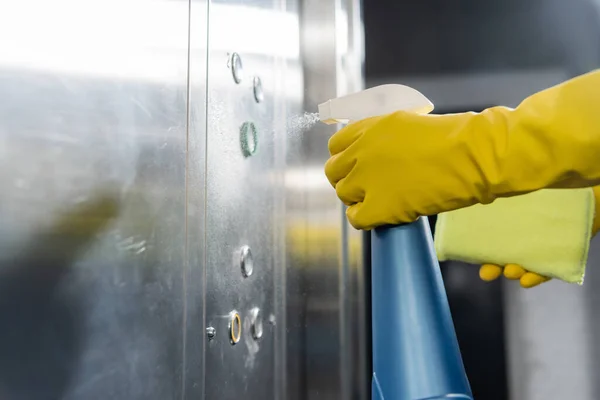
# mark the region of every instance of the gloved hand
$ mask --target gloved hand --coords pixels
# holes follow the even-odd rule
[[[532,288],[552,279],[533,272],[530,272],[521,266],[516,264],[511,264],[504,266],[504,267],[492,264],[485,264],[480,267],[479,275],[481,279],[485,281],[492,281],[498,278],[503,274],[507,279],[520,281],[520,285],[524,288]],[[600,186],[593,187],[596,206],[596,212],[593,223],[592,230],[592,236],[596,235],[600,229]]]
[[[600,100],[600,71],[582,76],[536,94],[527,99],[515,110],[496,106],[478,114],[466,113],[439,116],[431,115],[418,115],[402,112],[366,119],[347,126],[332,136],[329,142],[330,158],[325,167],[326,174],[341,200],[348,206],[347,213],[350,223],[358,229],[370,229],[380,225],[412,222],[420,216],[440,213],[480,203],[488,203],[499,197],[518,195],[544,188],[563,188],[586,187],[600,184],[600,128],[600,113],[596,112]]]

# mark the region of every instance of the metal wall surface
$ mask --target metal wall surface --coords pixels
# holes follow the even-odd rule
[[[362,28],[358,1],[243,0],[115,0],[99,2],[88,0],[39,0],[25,4],[0,0],[0,325],[0,398],[35,399],[297,399],[367,398],[366,352],[360,234],[347,228],[342,208],[322,172],[331,127],[314,128],[316,103],[362,87]],[[237,313],[241,325],[239,343],[231,343],[231,321]],[[252,274],[240,264],[244,245],[252,251]]]
[[[359,4],[330,1],[211,1],[209,24],[207,176],[207,294],[206,311],[207,325],[217,332],[206,351],[206,398],[230,398],[239,395],[255,398],[310,399],[365,398],[363,372],[365,364],[362,312],[359,235],[352,233],[355,246],[351,247],[341,208],[322,171],[327,155],[327,141],[332,128],[314,126],[317,103],[348,90],[357,90],[362,85],[360,40],[361,29],[338,31],[339,26],[348,27],[347,15],[360,20]],[[254,123],[257,138],[256,152],[244,155],[243,128]],[[240,252],[246,245],[252,250],[254,270],[251,276],[244,276],[240,263]],[[232,346],[230,335],[232,316],[239,312],[243,328],[240,342]],[[260,309],[263,321],[263,335],[258,341],[253,337],[252,310]],[[257,102],[255,83],[260,78],[263,97]],[[345,70],[340,68],[342,55],[347,58]],[[346,44],[342,53],[339,41]]]
[[[335,128],[317,124],[303,134],[299,147],[298,159],[302,167],[305,183],[294,186],[298,193],[288,195],[289,206],[298,207],[295,238],[303,234],[305,250],[299,252],[297,244],[288,246],[292,253],[296,250],[300,257],[288,266],[288,298],[291,303],[287,310],[289,328],[293,333],[288,338],[295,341],[288,346],[288,365],[294,365],[302,373],[289,373],[293,380],[288,382],[290,399],[367,398],[366,355],[364,280],[361,259],[361,236],[356,232],[348,229],[343,209],[323,175],[323,163],[328,157],[327,142]],[[306,0],[302,2],[300,38],[304,81],[304,94],[302,106],[307,112],[316,111],[317,103],[362,88],[362,30],[359,2]]]
[[[188,1],[137,1],[54,0],[26,2],[0,1],[0,327],[0,398],[13,399],[181,399],[188,388],[195,390],[202,377],[202,302],[201,241],[188,253],[186,243],[186,225],[202,224],[202,213],[186,215],[187,206],[202,207],[203,150],[193,150],[198,164],[191,176],[187,176],[186,149],[197,142],[187,142]],[[186,196],[186,179],[201,189]],[[204,120],[200,109],[196,121]]]
[[[216,330],[216,337],[208,343],[206,354],[206,399],[243,397],[261,399],[275,398],[275,381],[275,327],[279,319],[276,313],[275,291],[277,270],[283,268],[282,227],[285,216],[280,204],[284,194],[281,185],[281,173],[284,161],[278,153],[280,141],[285,140],[284,114],[287,103],[302,93],[298,75],[290,84],[289,92],[278,92],[278,58],[289,56],[297,58],[297,15],[285,12],[279,4],[263,1],[212,1],[210,5],[208,83],[207,189],[206,227],[207,233],[207,278],[206,325]],[[253,268],[249,276],[245,276],[240,261],[244,245],[251,250]],[[263,332],[259,339],[253,338],[252,309],[258,310]],[[232,346],[230,335],[241,322],[240,342]],[[260,87],[254,87],[255,77],[261,81]],[[241,321],[230,321],[237,312]],[[276,31],[279,39],[272,40]]]
[[[185,327],[183,339],[184,345],[184,358],[182,362],[185,374],[185,385],[182,399],[203,399],[205,391],[206,311],[207,256],[206,247],[208,233],[206,229],[206,193],[207,111],[207,89],[209,0],[191,0],[189,4],[188,71],[188,115],[186,159],[187,179],[185,183],[187,204],[186,214],[187,218],[186,231],[187,273],[184,279],[184,287],[186,292]]]

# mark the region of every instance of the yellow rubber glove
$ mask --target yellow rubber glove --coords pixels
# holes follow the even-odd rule
[[[488,282],[496,279],[503,275],[510,280],[520,280],[520,285],[524,288],[532,288],[552,279],[533,272],[530,272],[521,266],[516,264],[509,264],[504,267],[492,264],[485,264],[480,267],[479,275],[481,279]],[[593,188],[595,197],[596,211],[592,228],[592,236],[595,236],[600,230],[600,213],[598,212],[600,209],[600,185]]]
[[[562,188],[587,187],[600,184],[600,114],[597,109],[600,102],[600,72],[593,72],[533,95],[514,110],[502,107],[491,108],[481,113],[465,113],[439,116],[433,115],[418,115],[401,112],[363,120],[349,125],[332,136],[329,142],[330,158],[325,167],[326,174],[341,200],[349,206],[347,213],[350,223],[358,229],[370,229],[380,225],[412,222],[420,216],[440,213],[480,203],[490,203],[496,198],[521,194],[544,188]]]

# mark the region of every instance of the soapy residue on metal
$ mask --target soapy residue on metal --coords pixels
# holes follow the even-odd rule
[[[244,355],[244,367],[247,369],[253,369],[255,365],[256,361],[256,357],[259,351],[260,347],[258,341],[254,340],[251,335],[251,326],[252,324],[249,317],[247,315],[243,322],[244,342],[248,353]]]
[[[320,118],[318,113],[312,113],[306,112],[301,115],[296,115],[289,118],[287,122],[288,128],[288,132],[292,134],[299,134],[310,129],[318,122],[319,122]]]

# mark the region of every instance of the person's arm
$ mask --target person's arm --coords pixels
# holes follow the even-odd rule
[[[600,185],[600,71],[584,75],[538,93],[525,100],[515,110],[502,107],[493,107],[481,113],[465,113],[449,115],[418,115],[400,112],[380,117],[371,118],[349,125],[331,137],[329,144],[331,156],[325,167],[326,174],[341,200],[349,206],[347,214],[352,225],[359,229],[370,229],[379,225],[411,222],[423,215],[432,215],[480,203],[488,203],[499,197],[506,197],[526,193],[544,188],[570,188]]]
[[[492,108],[481,113],[480,118],[488,118],[493,141],[493,154],[497,164],[497,169],[490,165],[490,191],[497,197],[532,191],[543,188],[573,188],[594,186],[600,184],[600,70],[576,78],[531,96],[521,103],[516,109]]]

